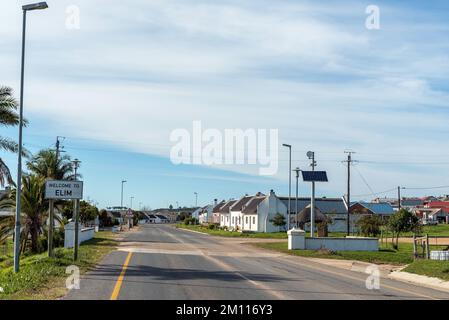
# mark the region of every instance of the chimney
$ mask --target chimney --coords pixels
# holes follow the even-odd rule
[[[270,190],[270,195],[275,195],[275,193],[273,189]]]
[[[214,206],[217,206],[218,203],[216,202],[219,200],[215,199],[214,200]]]

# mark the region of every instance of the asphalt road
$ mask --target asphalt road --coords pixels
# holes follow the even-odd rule
[[[259,249],[240,243],[247,240],[228,238],[220,238],[178,229],[168,225],[143,225],[139,230],[125,234],[124,239],[118,249],[107,256],[97,268],[83,276],[78,290],[71,290],[65,299],[176,299],[183,300],[196,299],[200,300],[209,299],[225,300],[236,299],[248,300],[283,299],[449,299],[449,293],[413,285],[385,278],[380,279],[380,289],[368,290],[365,283],[368,275],[364,273],[341,269],[315,262],[299,257],[285,255]]]

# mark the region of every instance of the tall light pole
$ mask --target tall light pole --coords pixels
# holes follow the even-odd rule
[[[19,115],[19,130],[18,153],[17,187],[16,196],[15,228],[14,245],[14,271],[19,272],[20,250],[20,235],[21,229],[20,218],[21,206],[22,164],[22,140],[23,118],[24,85],[24,74],[25,52],[26,17],[27,11],[47,9],[48,7],[47,2],[36,3],[22,6],[23,14],[22,37],[22,45],[21,68],[20,98]]]
[[[310,230],[310,234],[312,238],[314,236],[315,218],[315,181],[312,181],[312,187],[311,198],[310,211],[311,209],[310,215],[311,223]],[[307,156],[311,161],[310,167],[311,166],[312,167],[312,171],[314,171],[316,165],[315,156],[313,151],[309,151],[307,152]]]
[[[75,223],[74,248],[74,260],[75,262],[78,258],[79,234],[79,199],[75,199],[74,202],[74,219]],[[72,162],[74,170],[74,180],[77,181],[77,169],[78,169],[81,162],[79,159],[74,159]]]
[[[297,220],[298,212],[298,187],[299,173],[301,170],[297,167],[292,171],[295,171],[296,175],[296,194],[295,217],[295,222],[297,228],[298,226],[298,218]]]
[[[124,183],[128,182],[126,180],[122,180],[121,183],[121,206],[120,206],[122,210],[123,206],[123,193]]]
[[[197,204],[198,197],[198,193],[196,192],[194,192],[195,196],[195,207],[199,206]]]
[[[287,144],[283,144],[282,146],[289,148],[289,194],[288,203],[287,222],[287,230],[291,229],[290,228],[290,221],[291,203],[291,163],[291,145]]]

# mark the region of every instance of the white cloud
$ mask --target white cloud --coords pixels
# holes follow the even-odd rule
[[[362,155],[373,150],[385,154],[395,150],[410,154],[418,150],[435,154],[434,148],[446,140],[436,132],[446,127],[448,93],[434,86],[448,80],[449,62],[440,37],[441,27],[428,39],[417,32],[416,39],[403,40],[399,21],[393,26],[386,25],[375,33],[364,29],[364,9],[362,4],[325,8],[310,2],[306,4],[267,2],[262,5],[244,5],[229,0],[220,3],[185,1],[109,1],[99,11],[99,1],[78,0],[50,3],[50,10],[30,16],[27,68],[27,110],[32,114],[59,120],[57,126],[72,136],[112,141],[129,150],[165,156],[169,154],[169,132],[176,128],[191,128],[192,120],[201,120],[208,128],[278,128],[281,140],[293,144],[296,151],[294,159],[305,165],[303,150],[316,149],[322,166],[334,171],[336,179],[345,173],[337,159],[344,157],[343,149],[354,148]],[[0,46],[8,48],[0,56],[3,83],[17,86],[20,43],[20,14],[15,1],[8,0],[0,19],[13,28],[0,30]],[[81,31],[64,29],[65,6],[69,4],[79,5],[81,12]],[[367,171],[368,179],[381,188],[385,184],[375,171]],[[237,166],[226,169],[255,174],[257,168]],[[341,191],[344,179],[337,179],[328,188]],[[280,178],[286,176],[285,153],[283,157]],[[400,179],[412,181],[418,177],[404,174]],[[427,107],[437,111],[439,116],[427,112]],[[396,9],[389,7],[383,14],[393,13]]]

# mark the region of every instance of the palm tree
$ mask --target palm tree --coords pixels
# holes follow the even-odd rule
[[[45,198],[44,187],[45,189],[45,178],[34,175],[24,175],[22,178],[22,194],[21,199],[22,203],[21,208],[21,223],[23,227],[21,233],[21,249],[22,253],[26,249],[27,241],[31,239],[31,252],[39,252],[41,248],[39,246],[39,235],[43,233],[43,229],[44,223],[47,219],[48,215],[48,202]],[[14,227],[14,217],[0,220],[0,238],[8,236]],[[16,189],[13,189],[9,194],[7,198],[0,201],[0,209],[7,208],[14,209],[15,205]]]
[[[18,103],[12,95],[12,89],[8,87],[0,87],[0,126],[15,126],[19,125],[19,116],[17,112]],[[3,187],[6,181],[9,184],[14,184],[10,171],[8,167],[0,157],[0,185]],[[0,149],[5,151],[12,152],[18,152],[18,144],[14,141],[8,138],[0,136]],[[28,156],[27,151],[24,151],[23,155]]]
[[[28,169],[33,173],[41,177],[50,179],[61,180],[75,180],[70,156],[66,155],[56,157],[56,152],[51,149],[46,149],[38,152],[27,164]],[[81,175],[77,173],[77,178],[81,178]]]

